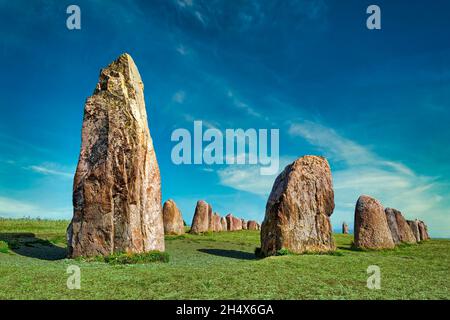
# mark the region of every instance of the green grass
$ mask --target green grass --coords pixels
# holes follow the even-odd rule
[[[357,251],[351,249],[352,236],[337,234],[335,238],[338,249],[335,254],[324,254],[286,255],[257,259],[254,253],[259,245],[259,231],[224,232],[201,235],[166,236],[166,251],[171,259],[165,263],[156,263],[143,260],[135,264],[109,263],[102,261],[93,261],[65,259],[65,232],[68,221],[9,220],[0,218],[0,299],[449,299],[450,285],[450,240],[432,240],[416,245],[402,245],[393,250],[373,251]],[[371,290],[366,287],[367,267],[375,264],[381,268],[381,290]],[[69,290],[66,285],[68,275],[66,270],[69,265],[78,265],[81,271],[81,290]],[[118,255],[117,259],[126,259]]]

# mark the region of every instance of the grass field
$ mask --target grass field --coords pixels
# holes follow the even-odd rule
[[[417,245],[403,246],[389,251],[367,252],[351,250],[352,236],[336,234],[337,253],[333,255],[290,255],[256,259],[253,251],[259,244],[259,232],[253,231],[226,232],[195,236],[191,235],[166,237],[166,248],[170,258],[168,263],[159,262],[129,265],[113,265],[102,262],[90,262],[65,259],[65,231],[68,221],[20,220],[0,219],[0,299],[7,299],[450,299],[450,240],[431,240]],[[69,290],[66,285],[68,275],[65,270],[73,263],[81,268],[81,290]],[[371,264],[381,267],[381,290],[371,290],[366,287],[367,269]]]

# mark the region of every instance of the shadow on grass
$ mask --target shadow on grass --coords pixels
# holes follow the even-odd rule
[[[0,233],[0,241],[7,242],[9,250],[23,256],[45,260],[58,260],[66,258],[67,253],[65,248],[60,247],[55,245],[47,240],[37,238],[34,233]]]
[[[241,251],[236,250],[216,249],[198,249],[199,252],[205,253],[218,256],[243,260],[253,260],[257,259],[257,258],[254,253],[252,253]]]

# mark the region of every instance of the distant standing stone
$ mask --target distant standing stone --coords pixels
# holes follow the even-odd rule
[[[164,232],[168,235],[179,235],[184,234],[184,222],[181,213],[173,200],[169,199],[164,203],[163,210]]]
[[[149,131],[143,91],[144,86],[138,70],[130,55],[124,54],[100,72],[99,80],[93,95],[86,100],[84,112],[81,149],[73,186],[73,217],[67,232],[69,257],[108,255],[118,252],[139,253],[155,250],[164,251],[164,231],[161,200],[161,186],[160,173],[151,136]]]
[[[345,234],[349,234],[349,228],[347,224],[347,223],[344,222],[342,225],[342,233]]]
[[[220,220],[222,228],[222,231],[227,231],[228,229],[227,225],[227,221],[225,217],[221,217]]]
[[[399,211],[395,209],[391,209],[394,211],[398,229],[400,241],[406,243],[416,243],[416,239],[410,227],[400,211]]]
[[[247,223],[247,229],[250,230],[258,230],[258,226],[257,222],[253,220],[249,220]]]
[[[191,226],[191,228],[190,233],[195,234],[203,233],[208,231],[209,223],[209,211],[210,207],[205,201],[201,200],[200,199],[197,203]]]
[[[385,211],[387,221],[391,234],[394,244],[398,244],[401,242],[400,238],[400,234],[397,223],[396,215],[394,209],[390,208],[386,208]]]
[[[407,220],[407,222],[416,240],[416,242],[420,242],[421,241],[419,228],[417,220]]]
[[[221,232],[222,230],[221,218],[219,214],[215,213],[213,214],[214,224],[214,232]]]
[[[419,234],[421,241],[424,241],[429,239],[428,232],[427,233],[427,228],[424,222],[419,220],[418,222]]]
[[[261,227],[261,251],[263,255],[268,256],[276,254],[278,250],[285,248],[295,253],[314,252],[325,252],[335,250],[330,217],[334,209],[334,194],[332,183],[331,171],[328,162],[325,158],[316,156],[304,156],[287,166],[284,170],[276,179],[266,205],[265,218]]]
[[[214,216],[212,207],[209,203],[208,205],[208,231],[212,232],[216,231],[214,229]]]
[[[389,228],[383,206],[379,201],[371,197],[365,195],[361,195],[356,203],[355,212],[355,218],[354,243],[356,247],[368,249],[383,249],[394,248],[395,245]]]

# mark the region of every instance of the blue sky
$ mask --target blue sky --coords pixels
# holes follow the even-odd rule
[[[174,143],[169,140],[175,128],[193,129],[193,120],[202,120],[206,126],[224,130],[228,128],[280,128],[280,152],[282,166],[305,154],[325,155],[328,159],[333,173],[336,207],[331,220],[336,229],[344,220],[352,226],[355,202],[361,193],[377,197],[385,206],[400,209],[407,218],[420,218],[427,222],[433,236],[450,237],[450,128],[450,18],[450,3],[444,0],[426,1],[327,1],[323,0],[269,1],[168,0],[164,1],[2,1],[0,5],[0,89],[0,217],[70,218],[72,214],[71,197],[73,176],[79,153],[84,100],[93,92],[100,70],[122,53],[127,52],[133,56],[144,82],[149,123],[161,172],[163,199],[174,198],[187,221],[191,222],[196,200],[205,198],[221,215],[231,212],[244,218],[262,220],[267,197],[275,177],[258,175],[255,166],[237,166],[173,165],[170,156]],[[371,31],[366,28],[366,7],[377,3],[382,9],[382,30]],[[72,3],[81,7],[82,30],[71,31],[66,28],[66,9]]]

